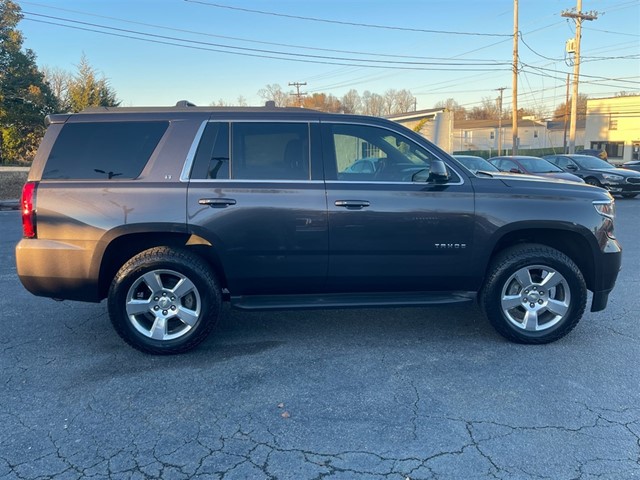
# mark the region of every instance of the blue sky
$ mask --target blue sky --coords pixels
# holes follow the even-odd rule
[[[262,105],[258,90],[269,84],[279,84],[289,91],[288,82],[308,82],[303,92],[327,92],[339,97],[351,89],[381,93],[390,88],[410,90],[417,98],[418,109],[432,108],[436,102],[452,98],[470,109],[485,97],[496,98],[498,87],[507,87],[503,95],[506,108],[511,108],[513,0],[455,1],[305,0],[292,1],[220,0],[16,0],[26,16],[19,26],[25,37],[25,46],[35,51],[39,65],[74,70],[83,52],[96,69],[109,79],[123,105],[171,105],[183,98],[203,106],[220,99],[233,103],[241,94],[252,105]],[[607,97],[621,91],[640,93],[640,0],[583,0],[582,11],[598,11],[598,20],[583,23],[581,82],[580,92],[593,97]],[[574,21],[561,17],[560,12],[576,6],[569,1],[543,0],[519,0],[519,30],[523,33],[518,52],[524,68],[519,76],[519,107],[536,107],[549,113],[564,100],[566,74],[574,70],[565,59],[565,41],[574,36]],[[385,29],[352,24],[375,24]],[[96,31],[108,32],[122,36],[105,35]]]

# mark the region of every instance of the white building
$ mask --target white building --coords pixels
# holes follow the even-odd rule
[[[401,124],[410,129],[420,134],[447,152],[451,153],[455,148],[452,142],[453,113],[444,108],[423,110],[392,115],[384,117]]]
[[[633,159],[640,160],[640,95],[607,98],[589,99],[587,103],[586,140],[585,148],[601,150],[606,150],[609,160],[620,162],[629,161]]]
[[[458,152],[471,151],[488,151],[490,156],[498,155],[499,137],[499,132],[502,132],[502,154],[510,154],[513,146],[512,120],[503,120],[500,129],[498,120],[461,120],[454,123],[453,136],[454,151]],[[526,154],[526,150],[539,149],[553,149],[558,152],[563,152],[564,146],[564,124],[560,122],[551,122],[529,119],[519,119],[518,124],[518,150],[520,154]],[[578,122],[576,133],[576,145],[584,145],[585,131],[584,122]]]

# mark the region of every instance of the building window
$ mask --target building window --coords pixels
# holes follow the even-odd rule
[[[538,131],[536,130],[534,130],[533,136],[534,138],[538,138]]]
[[[463,133],[463,139],[467,142],[471,142],[472,140],[472,133],[474,133],[470,130],[464,130]]]
[[[617,118],[613,117],[612,114],[609,114],[609,130],[617,130],[618,128],[618,122]]]
[[[490,138],[491,140],[495,139],[495,133],[496,132],[492,131],[490,133]]]
[[[591,149],[599,150],[600,151],[604,150],[607,154],[607,159],[616,158],[624,158],[624,142],[591,142]]]
[[[624,142],[614,142],[606,145],[607,154],[609,158],[623,158],[624,154]]]

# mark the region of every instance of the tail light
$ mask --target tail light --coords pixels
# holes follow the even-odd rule
[[[26,238],[35,238],[37,234],[36,231],[36,222],[35,199],[37,186],[37,182],[27,182],[23,187],[21,199],[22,218],[23,228],[23,236]]]

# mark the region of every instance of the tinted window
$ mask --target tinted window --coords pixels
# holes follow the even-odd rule
[[[138,177],[168,127],[169,122],[101,122],[97,123],[69,123],[64,125],[51,151],[43,173],[43,179],[130,179]]]
[[[563,157],[555,157],[552,161],[553,161],[553,163],[561,168],[565,168],[569,165],[573,165],[575,164],[568,159],[569,158]]]
[[[191,178],[200,179],[229,179],[229,123],[211,122],[206,126],[196,153]]]
[[[500,170],[495,166],[483,158],[479,157],[471,156],[457,155],[453,157],[460,161],[464,166],[470,170],[475,173],[480,171],[496,172]]]
[[[530,159],[524,158],[519,161],[524,167],[527,171],[535,173],[561,172],[562,170],[548,161],[541,159]]]
[[[509,172],[513,169],[517,170],[521,170],[519,168],[513,161],[504,159],[498,159],[500,160],[495,160],[494,163],[501,171],[505,171]]]
[[[232,123],[232,155],[231,163],[232,179],[278,179],[309,180],[309,126],[305,123]]]
[[[404,137],[389,130],[377,127],[358,125],[336,124],[330,126],[338,180],[371,181],[411,182],[414,174],[429,168],[431,160],[435,158],[431,153]]]
[[[596,157],[584,155],[572,157],[573,160],[579,163],[582,168],[589,169],[609,169],[616,168],[607,162]]]

